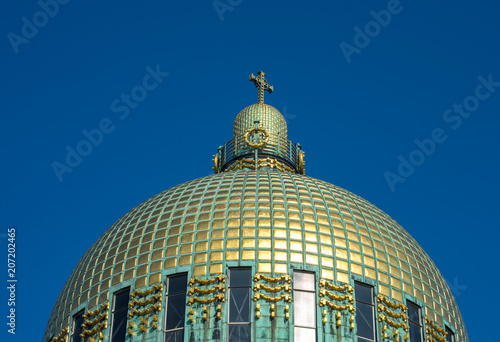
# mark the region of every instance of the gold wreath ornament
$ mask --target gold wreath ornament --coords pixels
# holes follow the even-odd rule
[[[246,132],[244,136],[245,141],[247,145],[253,148],[259,148],[263,147],[268,143],[269,139],[269,133],[263,128],[251,128],[246,131]],[[262,133],[264,136],[264,140],[259,143],[253,143],[248,140],[249,134],[253,132],[254,133]]]

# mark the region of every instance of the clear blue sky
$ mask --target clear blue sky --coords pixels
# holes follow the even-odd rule
[[[6,228],[17,226],[17,336],[7,336],[5,318],[0,319],[0,341],[40,340],[56,297],[80,257],[103,232],[130,209],[159,192],[183,182],[211,174],[211,158],[219,145],[231,138],[233,119],[242,108],[256,102],[257,92],[247,76],[262,69],[276,90],[264,100],[286,114],[291,140],[300,142],[306,152],[306,174],[346,188],[370,201],[389,214],[416,238],[451,284],[472,341],[488,340],[498,312],[484,303],[499,283],[498,260],[499,127],[500,87],[499,6],[491,2],[456,1],[450,5],[420,0],[395,2],[381,1],[232,1],[224,13],[218,14],[211,1],[119,1],[95,2],[73,1],[46,9],[54,16],[39,14],[43,7],[35,1],[2,2],[0,29],[0,78],[2,86],[0,109],[0,244],[2,259],[0,277],[0,317],[7,315]],[[61,183],[53,169],[54,162],[65,163],[67,148],[85,147],[83,130],[95,130],[102,123],[110,133],[103,134],[102,141],[69,172],[61,174]],[[158,66],[162,73],[156,88],[141,92],[144,77]],[[425,141],[433,136],[439,142],[429,156],[417,151],[415,140]],[[407,160],[411,158],[418,166],[398,174],[399,156]],[[121,96],[134,90],[139,102],[130,102],[127,114]],[[371,11],[392,10],[390,21],[383,11],[376,26]],[[398,175],[392,190],[383,174]],[[147,78],[147,87],[153,88],[154,78]],[[355,40],[357,26],[362,33]],[[29,27],[35,21],[41,27]]]

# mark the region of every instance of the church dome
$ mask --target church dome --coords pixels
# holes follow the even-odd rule
[[[48,321],[44,341],[63,341],[71,336],[80,336],[82,341],[110,341],[109,336],[125,336],[112,341],[140,341],[154,337],[156,341],[242,341],[259,340],[280,341],[327,340],[343,336],[344,341],[358,341],[358,337],[372,334],[373,340],[416,341],[430,340],[467,342],[468,338],[460,312],[447,284],[431,259],[409,233],[384,212],[362,198],[339,187],[294,171],[281,170],[271,163],[253,167],[246,166],[183,183],[161,193],[135,207],[104,232],[80,260],[61,291]],[[258,103],[242,111],[237,117],[258,114],[263,124],[267,115],[282,115],[276,110]],[[263,126],[271,132],[274,127],[286,130],[286,124]],[[235,132],[241,134],[245,128],[238,128],[235,121]]]

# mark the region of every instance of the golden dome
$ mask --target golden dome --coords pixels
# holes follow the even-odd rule
[[[333,282],[349,284],[353,279],[375,284],[377,293],[399,303],[407,299],[420,304],[426,317],[441,326],[446,324],[454,328],[458,342],[468,340],[463,321],[451,292],[436,266],[415,240],[389,216],[369,202],[337,186],[303,175],[264,168],[221,173],[187,182],[165,191],[142,203],[122,217],[105,232],[80,260],[61,291],[50,317],[46,332],[46,338],[68,326],[75,311],[85,308],[91,310],[110,300],[110,294],[125,286],[138,289],[164,282],[166,275],[182,272],[204,280],[226,272],[229,266],[250,266],[256,272],[276,276],[298,269],[314,271],[321,278]]]

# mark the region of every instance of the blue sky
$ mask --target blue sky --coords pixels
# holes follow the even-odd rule
[[[211,159],[218,146],[231,138],[233,120],[241,109],[257,101],[257,92],[247,76],[262,69],[276,91],[264,99],[286,115],[291,140],[300,142],[306,152],[306,174],[343,187],[378,205],[411,233],[429,254],[450,284],[461,310],[471,341],[489,339],[496,314],[491,307],[482,303],[499,280],[498,263],[499,124],[500,90],[499,6],[490,2],[455,1],[452,6],[431,1],[323,1],[319,2],[220,0],[218,12],[212,1],[188,2],[172,0],[139,2],[131,1],[86,2],[74,1],[48,7],[34,1],[2,2],[0,51],[2,94],[0,105],[0,249],[5,261],[7,228],[17,226],[17,336],[6,334],[5,317],[0,320],[1,341],[23,341],[41,339],[54,301],[77,261],[103,232],[130,209],[159,192],[183,182],[211,174]],[[7,315],[6,261],[1,265],[0,317]],[[96,128],[106,131],[91,145],[81,142]],[[66,164],[68,150],[79,148],[87,155]],[[55,162],[68,166],[54,173]],[[136,101],[125,99],[133,90]]]

